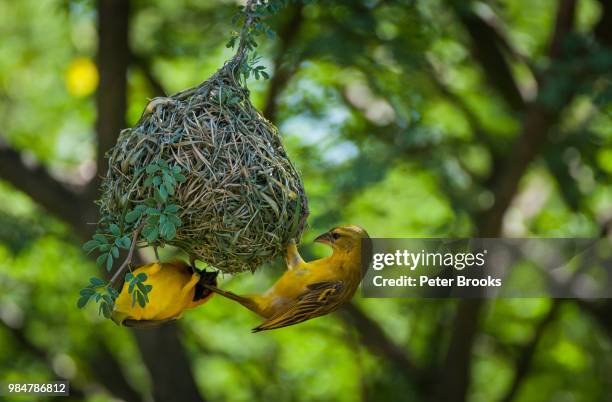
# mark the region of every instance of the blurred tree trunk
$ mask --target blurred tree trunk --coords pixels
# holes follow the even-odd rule
[[[126,0],[97,0],[99,45],[97,60],[100,77],[100,84],[97,95],[97,121],[96,125],[98,149],[98,177],[106,171],[107,165],[104,155],[114,144],[121,129],[125,128],[127,73],[130,60],[129,40],[128,36],[129,30],[130,2]],[[137,343],[150,374],[153,386],[152,393],[155,400],[159,402],[172,401],[202,401],[190,367],[191,363],[184,351],[175,324],[135,333]],[[100,179],[93,181],[89,195],[97,195]],[[92,198],[86,202],[93,202]]]
[[[125,115],[127,106],[127,71],[129,63],[129,26],[130,0],[98,0],[98,44],[97,63],[100,79],[96,99],[97,118],[96,122],[97,144],[98,155],[97,160],[97,179],[91,182],[92,194],[97,195],[100,178],[107,170],[107,162],[104,155],[114,144],[121,129],[126,127]]]
[[[547,141],[547,136],[558,120],[561,112],[573,99],[574,93],[570,93],[561,104],[554,109],[537,99],[528,105],[520,96],[520,91],[511,75],[511,69],[503,55],[501,39],[486,28],[487,23],[471,9],[461,2],[451,0],[450,3],[454,8],[470,39],[474,49],[474,57],[481,67],[491,86],[501,95],[513,113],[522,112],[522,129],[510,151],[505,155],[489,181],[490,189],[494,197],[493,205],[476,219],[478,235],[482,237],[501,237],[504,216],[518,190],[520,181],[531,164],[540,154]],[[479,320],[485,304],[484,300],[463,300],[459,302],[453,326],[453,331],[443,367],[444,373],[437,399],[441,402],[463,402],[467,400],[471,381],[471,370],[473,358],[473,349],[478,333]],[[559,0],[555,24],[550,36],[548,52],[553,63],[563,57],[562,43],[573,29],[575,16],[576,0]],[[540,91],[544,91],[547,85],[555,85],[546,79],[546,72],[542,74]],[[501,80],[499,74],[507,77]]]

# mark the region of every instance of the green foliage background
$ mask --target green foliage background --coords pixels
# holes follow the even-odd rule
[[[249,82],[253,100],[280,129],[289,155],[302,173],[310,202],[310,226],[300,247],[308,260],[330,252],[311,240],[337,223],[361,224],[374,237],[473,236],[477,235],[587,237],[606,235],[612,215],[612,47],[609,3],[595,0],[576,0],[574,29],[563,36],[558,48],[551,44],[559,9],[574,2],[546,0],[445,1],[441,0],[338,0],[292,5],[268,21],[277,34],[274,40],[261,36],[258,51],[271,79]],[[501,300],[488,302],[475,309],[478,320],[461,316],[465,305],[453,300],[390,300],[357,298],[345,311],[285,329],[252,335],[248,332],[260,319],[238,305],[218,297],[186,315],[174,328],[187,359],[181,363],[192,375],[202,400],[218,401],[365,401],[428,400],[606,401],[612,396],[612,304],[605,301]],[[86,210],[96,174],[97,143],[95,93],[71,90],[69,74],[75,60],[95,61],[98,47],[97,20],[99,6],[116,0],[0,0],[0,381],[44,381],[62,378],[71,380],[74,401],[165,400],[155,385],[173,381],[175,359],[166,358],[168,375],[157,375],[143,353],[169,353],[164,344],[147,350],[142,337],[99,316],[94,305],[79,311],[75,306],[76,294],[89,277],[102,274],[81,249],[86,217],[80,230],[54,211]],[[233,54],[226,46],[237,3],[227,0],[131,0],[129,24],[131,57],[127,74],[127,125],[137,122],[148,98],[185,89],[206,79]],[[239,292],[258,292],[269,286],[284,268],[277,262],[253,275],[224,276],[221,286]],[[37,190],[40,168],[84,205],[74,205],[72,198],[54,206]],[[524,164],[497,233],[491,227],[508,171]],[[541,144],[521,147],[533,115],[546,117]],[[463,346],[462,325],[474,321],[475,332],[465,359],[452,348],[454,338]],[[467,372],[468,389],[447,398],[440,389],[457,389],[452,380]],[[482,22],[495,29],[486,35],[473,34]],[[201,400],[183,395],[178,386],[175,400]],[[524,148],[534,152],[526,161],[519,156]],[[502,57],[491,56],[491,40]],[[176,251],[162,250],[166,258]]]

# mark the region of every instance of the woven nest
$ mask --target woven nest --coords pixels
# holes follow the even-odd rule
[[[165,98],[155,98],[148,106],[136,126],[122,131],[115,146],[108,153],[109,170],[102,184],[101,212],[118,222],[126,211],[141,203],[150,196],[151,188],[144,185],[144,167],[159,158],[168,161],[170,166],[179,165],[188,180],[178,184],[172,202],[180,205],[179,216],[182,222],[174,239],[165,243],[181,248],[189,254],[224,272],[253,271],[266,262],[283,253],[288,242],[293,238],[300,239],[308,212],[306,198],[301,178],[286,154],[275,126],[265,119],[251,104],[248,90],[237,82],[234,72],[237,62],[230,61],[209,79],[198,86]]]

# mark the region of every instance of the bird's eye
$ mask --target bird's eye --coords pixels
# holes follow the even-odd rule
[[[333,232],[331,235],[331,237],[334,239],[332,240],[337,240],[339,239],[341,235],[338,233]]]

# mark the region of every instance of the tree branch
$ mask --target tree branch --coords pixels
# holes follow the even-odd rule
[[[543,319],[538,324],[534,332],[532,339],[523,347],[518,359],[516,361],[513,380],[505,396],[500,399],[501,402],[511,402],[515,397],[523,381],[526,377],[528,373],[538,345],[547,327],[556,317],[561,304],[559,299],[555,299],[549,311]]]
[[[178,336],[179,331],[176,323],[168,323],[154,330],[148,329],[139,330],[135,329],[131,330],[135,336],[144,361],[149,370],[152,377],[153,389],[153,394],[156,401],[174,401],[197,402],[204,401],[195,385],[188,358],[183,345]]]
[[[406,351],[401,348],[391,339],[386,334],[379,325],[369,317],[357,306],[353,303],[347,303],[339,312],[340,317],[346,322],[355,328],[363,344],[374,354],[379,356],[383,356],[389,361],[419,388],[422,390],[427,386],[429,378],[427,378],[424,372],[417,367]]]
[[[73,227],[81,229],[79,234],[84,235],[88,228],[83,228],[83,222],[91,213],[85,204],[84,197],[70,190],[54,178],[42,166],[30,167],[24,163],[20,153],[0,141],[0,178],[5,180],[29,196],[50,213],[65,221]]]
[[[97,57],[97,63],[100,79],[96,100],[97,117],[96,121],[97,143],[97,180],[92,180],[92,191],[97,193],[100,182],[100,178],[107,170],[106,152],[113,147],[120,132],[126,125],[125,117],[127,97],[127,72],[130,55],[128,33],[130,6],[130,0],[98,0],[98,37],[99,41]]]
[[[476,337],[480,312],[484,304],[482,300],[471,299],[469,300],[463,300],[459,302],[453,324],[453,329],[443,366],[444,373],[441,373],[441,383],[438,388],[437,400],[441,402],[449,402],[453,401],[462,402],[466,400],[468,390],[470,383],[471,360],[474,341]]]
[[[302,13],[303,5],[301,2],[293,8],[293,13],[285,25],[281,29],[279,37],[281,41],[279,49],[273,61],[274,73],[270,81],[263,111],[263,115],[269,120],[273,122],[276,120],[277,107],[278,97],[289,81],[295,74],[297,70],[297,60],[289,66],[287,65],[283,66],[283,62],[289,50],[298,36],[304,19]]]
[[[155,96],[168,96],[163,86],[159,80],[155,76],[149,59],[131,52],[130,55],[130,63],[136,66],[140,69],[149,85],[154,97]]]
[[[128,43],[130,0],[98,0],[98,24],[99,44],[97,60],[100,77],[100,83],[97,95],[97,117],[96,128],[98,139],[98,176],[107,171],[107,162],[103,155],[115,144],[119,132],[126,126],[125,120],[127,85],[127,72],[131,54]],[[146,366],[152,377],[154,399],[160,401],[178,400],[183,401],[203,401],[191,370],[191,364],[184,351],[175,326],[170,325],[142,332],[135,332],[136,340]],[[91,193],[98,193],[99,179],[92,182]]]
[[[612,338],[612,300],[608,300],[600,303],[596,302],[577,299],[576,302],[583,310],[589,313],[593,317],[597,320],[601,328],[607,333],[610,338]]]
[[[123,277],[121,276],[124,272],[130,265],[132,261],[134,252],[136,248],[138,241],[138,237],[145,224],[143,221],[134,231],[131,238],[131,243],[126,258],[122,264],[112,276],[109,281],[109,286],[114,288],[116,284],[120,279],[123,280]]]
[[[499,171],[495,173],[492,188],[495,202],[492,207],[477,218],[479,235],[483,237],[497,237],[501,234],[503,218],[518,188],[519,182],[531,163],[539,153],[553,124],[557,120],[561,109],[572,100],[571,96],[566,99],[565,105],[553,110],[538,102],[531,105],[523,121],[523,129],[514,146],[510,151],[504,164]],[[483,300],[465,300],[460,302],[454,322],[454,331],[447,352],[445,369],[455,374],[451,376],[444,376],[439,401],[465,402],[470,382],[471,364],[471,353],[477,332],[479,314],[484,305]],[[576,0],[561,0],[557,16],[557,22],[550,42],[551,55],[560,56],[554,48],[573,27],[573,10]],[[472,38],[487,42],[486,36],[477,36]],[[463,23],[471,24],[472,18]],[[487,48],[494,51],[490,43]],[[544,80],[544,85],[550,84]]]
[[[490,86],[496,90],[503,98],[513,111],[519,111],[525,109],[525,102],[513,75],[510,67],[498,42],[500,36],[494,27],[492,27],[482,18],[462,2],[450,1],[459,20],[463,25],[471,40],[472,44],[471,48],[473,57],[479,62]]]
[[[48,367],[51,372],[53,373],[52,364],[46,350],[39,347],[30,341],[22,330],[21,328],[16,328],[9,325],[0,320],[0,324],[7,330],[15,341],[32,356],[41,361]],[[82,389],[72,383],[70,385],[70,392],[71,396],[75,396],[80,399],[85,399],[86,396]],[[68,380],[65,378],[61,378],[61,380]]]
[[[90,368],[95,375],[97,379],[101,381],[100,386],[105,388],[111,395],[127,401],[142,401],[141,395],[130,386],[121,374],[120,366],[115,358],[110,352],[105,344],[99,344],[96,349],[97,353],[95,358],[88,359]],[[18,328],[8,325],[0,320],[0,322],[3,326],[19,344],[25,350],[34,357],[40,360],[52,370],[52,360],[47,351],[30,341],[22,328]],[[82,400],[86,399],[86,392],[78,386],[75,382],[71,382],[70,387],[70,392],[71,396]]]
[[[598,41],[605,45],[605,46],[612,47],[612,5],[609,0],[599,0],[600,6],[602,10],[602,15],[594,30],[595,35]]]
[[[119,362],[111,352],[106,344],[102,341],[97,341],[94,355],[88,361],[90,369],[110,393],[126,401],[142,401],[143,399],[139,392],[132,387],[123,375],[121,366]]]
[[[554,30],[550,41],[549,50],[549,55],[552,59],[556,59],[562,56],[563,47],[562,46],[567,33],[571,32],[573,29],[575,19],[576,7],[576,0],[559,0],[559,4],[556,17]]]

